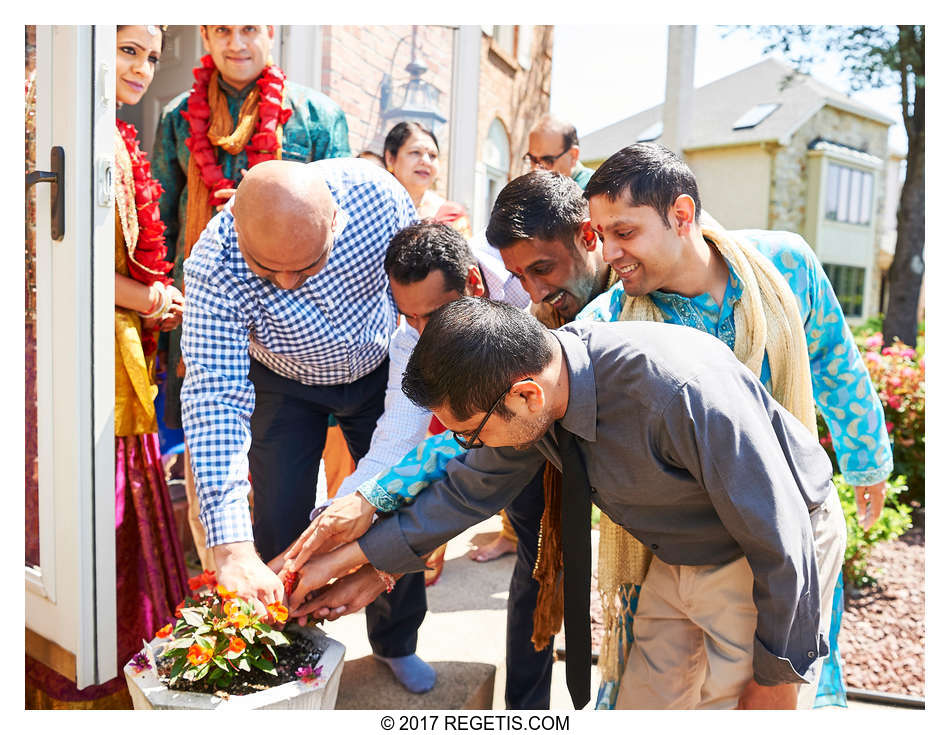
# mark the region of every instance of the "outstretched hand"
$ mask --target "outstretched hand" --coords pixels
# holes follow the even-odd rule
[[[294,611],[299,610],[313,593],[324,587],[334,579],[343,577],[351,571],[366,564],[368,560],[357,543],[351,542],[327,553],[316,555],[296,571],[300,576],[288,602],[292,616],[297,617]]]
[[[218,581],[222,586],[250,602],[258,615],[265,619],[273,619],[266,606],[283,600],[283,584],[277,576],[257,555],[252,542],[237,542],[213,547]]]
[[[288,571],[299,571],[314,554],[330,551],[343,544],[353,541],[363,535],[370,526],[376,509],[358,491],[337,499],[312,521],[310,525],[284,555],[285,567]]]
[[[310,598],[300,606],[292,609],[290,615],[297,618],[299,624],[304,625],[308,614],[315,618],[331,621],[347,614],[357,612],[365,607],[386,590],[386,583],[381,579],[372,565],[366,564],[353,572],[316,591]]]

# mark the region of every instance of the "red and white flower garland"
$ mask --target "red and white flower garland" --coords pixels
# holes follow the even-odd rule
[[[196,80],[188,99],[187,109],[182,114],[188,121],[191,135],[186,140],[186,144],[199,167],[201,178],[209,190],[209,200],[213,207],[221,203],[214,193],[220,190],[235,188],[235,182],[225,177],[222,168],[217,161],[216,152],[208,136],[211,111],[208,102],[208,87],[215,66],[210,54],[201,58],[201,65],[192,70]],[[255,131],[245,147],[248,158],[248,169],[258,163],[276,158],[278,152],[277,127],[286,123],[292,113],[291,109],[282,107],[284,87],[286,76],[276,64],[267,65],[256,83],[260,91],[260,100],[258,106],[258,119]]]

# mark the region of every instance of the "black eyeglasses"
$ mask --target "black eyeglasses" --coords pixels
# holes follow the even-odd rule
[[[568,146],[566,149],[556,156],[547,155],[549,156],[534,157],[530,152],[523,155],[522,159],[525,164],[533,166],[539,165],[549,169],[554,165],[557,160],[571,150],[572,146]]]
[[[483,447],[484,443],[477,438],[489,418],[513,387],[522,382],[533,382],[532,378],[528,378],[516,381],[505,390],[496,400],[481,422],[468,440],[458,432],[453,431],[453,436],[456,442],[465,450]]]

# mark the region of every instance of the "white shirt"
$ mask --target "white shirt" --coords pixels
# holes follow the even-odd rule
[[[389,354],[389,377],[385,396],[384,413],[380,416],[373,434],[369,451],[359,462],[353,473],[343,481],[336,495],[338,497],[352,493],[360,484],[397,464],[407,452],[424,439],[431,419],[431,413],[413,404],[401,390],[402,378],[410,356],[419,338],[418,332],[402,318],[390,341]],[[489,297],[523,309],[530,305],[530,298],[517,279],[506,270],[498,250],[490,246],[483,233],[472,238],[469,245],[479,265]]]

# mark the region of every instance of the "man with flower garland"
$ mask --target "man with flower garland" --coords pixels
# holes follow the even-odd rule
[[[245,171],[263,160],[280,159],[307,162],[350,155],[346,117],[339,106],[323,94],[288,81],[281,69],[270,61],[274,27],[261,25],[206,26],[199,28],[206,55],[194,71],[195,85],[168,103],[161,116],[152,158],[153,172],[165,191],[161,199],[161,218],[165,224],[168,251],[174,262],[173,278],[180,290],[183,285],[182,264],[209,220],[233,194]],[[169,335],[164,421],[171,428],[181,428],[180,391],[185,368],[181,359],[180,328]],[[189,521],[198,553],[204,569],[214,569],[213,558],[206,545],[204,529],[200,525],[190,461],[186,461],[186,485],[189,507]]]

